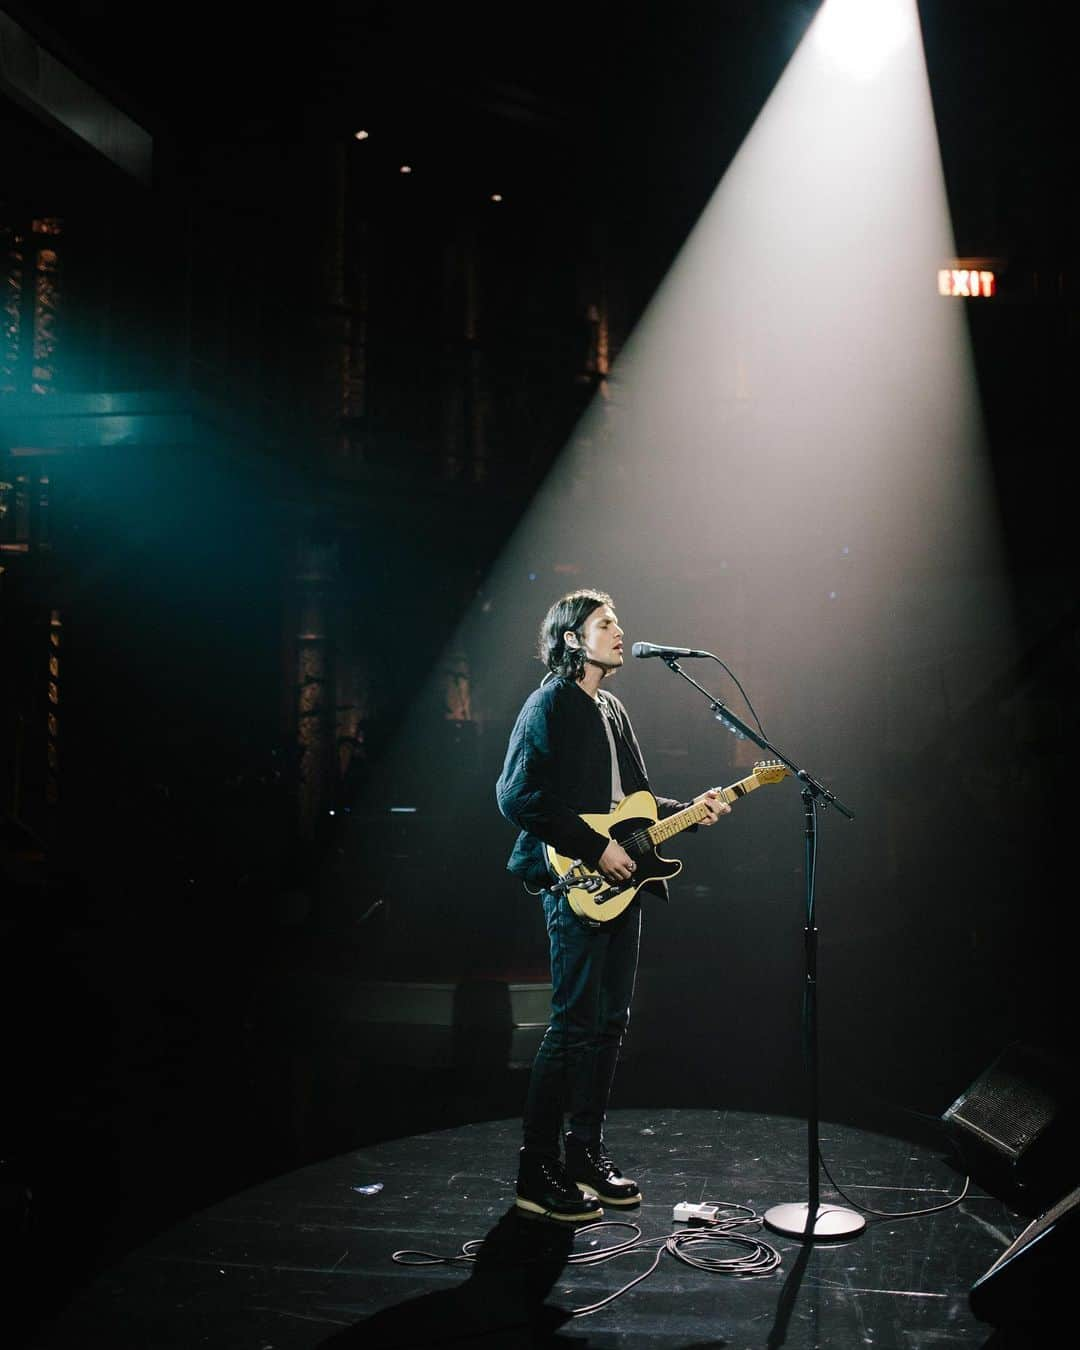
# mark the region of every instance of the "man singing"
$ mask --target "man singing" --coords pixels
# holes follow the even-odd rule
[[[496,791],[500,811],[521,830],[507,868],[542,897],[550,943],[552,1016],[531,1070],[515,1199],[521,1209],[567,1222],[591,1221],[602,1215],[601,1203],[631,1207],[641,1202],[641,1191],[606,1155],[603,1128],[620,1048],[628,1022],[637,966],[641,913],[637,897],[615,918],[595,927],[576,916],[565,896],[554,893],[543,846],[587,865],[612,883],[629,881],[637,865],[620,844],[581,821],[581,813],[608,814],[625,795],[649,787],[643,759],[626,710],[618,699],[599,687],[623,665],[623,636],[610,595],[585,589],[563,597],[550,608],[540,628],[539,657],[549,672],[519,712]],[[714,790],[695,798],[708,812],[700,824],[711,825],[731,809]],[[688,803],[657,797],[661,816],[683,809]],[[652,880],[643,887],[666,897],[666,883]],[[569,1125],[562,1161],[563,1125]]]

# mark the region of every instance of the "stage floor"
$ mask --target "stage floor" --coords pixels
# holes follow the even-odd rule
[[[734,1350],[873,1346],[883,1350],[930,1350],[999,1344],[968,1308],[968,1290],[1029,1221],[974,1186],[960,1204],[918,1219],[868,1218],[864,1232],[840,1244],[810,1244],[765,1230],[755,1235],[776,1249],[782,1264],[773,1273],[750,1279],[696,1269],[665,1252],[653,1274],[601,1311],[579,1318],[572,1311],[594,1303],[647,1269],[660,1243],[599,1265],[567,1264],[569,1255],[594,1251],[632,1235],[619,1227],[578,1234],[550,1221],[521,1217],[512,1205],[519,1121],[500,1120],[388,1141],[285,1174],[213,1206],[161,1235],[82,1291],[33,1344],[44,1349],[109,1346],[111,1350],[310,1350],[314,1347],[461,1346],[730,1347]],[[607,1133],[610,1151],[645,1193],[641,1210],[606,1215],[637,1224],[647,1240],[682,1230],[671,1215],[678,1201],[734,1202],[757,1210],[806,1198],[806,1124],[798,1119],[726,1111],[637,1109],[612,1112]],[[951,1166],[948,1151],[828,1122],[821,1127],[821,1150],[832,1176],[858,1203],[889,1212],[929,1208],[959,1193],[964,1179]],[[479,1262],[406,1266],[391,1259],[402,1248],[456,1257],[471,1238],[487,1240]],[[822,1201],[844,1204],[822,1174]],[[735,1256],[733,1247],[709,1255]]]

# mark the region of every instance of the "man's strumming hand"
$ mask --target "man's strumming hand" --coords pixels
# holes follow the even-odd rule
[[[598,870],[607,880],[617,882],[624,882],[628,880],[636,869],[636,865],[629,855],[616,840],[612,839],[608,844],[598,862]]]

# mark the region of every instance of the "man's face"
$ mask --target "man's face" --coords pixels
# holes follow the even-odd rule
[[[623,665],[623,633],[613,608],[607,603],[590,612],[581,630],[581,646],[588,660],[611,671]]]

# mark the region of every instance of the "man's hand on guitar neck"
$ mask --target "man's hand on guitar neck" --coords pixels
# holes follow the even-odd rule
[[[636,865],[629,855],[615,839],[611,839],[598,861],[597,869],[609,882],[627,882],[636,869]]]
[[[699,823],[702,828],[715,824],[721,815],[731,814],[731,806],[723,800],[718,789],[709,789],[694,799],[694,804],[703,804],[708,812],[707,816]]]

